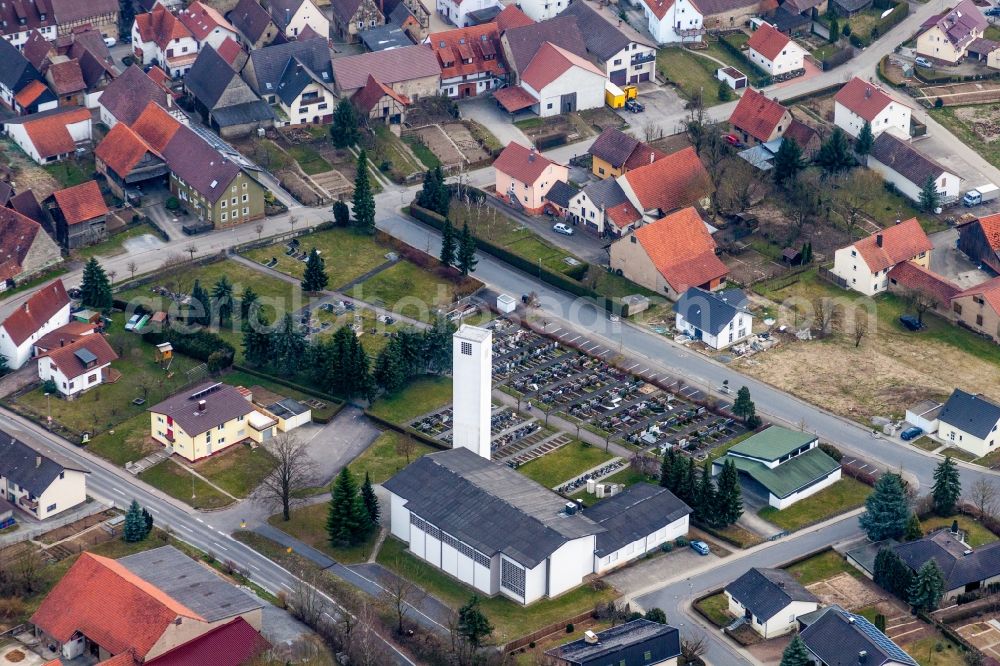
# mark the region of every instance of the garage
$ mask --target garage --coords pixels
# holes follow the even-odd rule
[[[615,70],[611,72],[609,77],[610,81],[616,85],[625,85],[627,82],[627,69],[621,69],[619,70]]]

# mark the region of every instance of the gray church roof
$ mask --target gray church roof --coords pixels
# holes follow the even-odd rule
[[[585,516],[598,523],[608,531],[597,535],[597,545],[595,554],[602,557],[618,550],[628,544],[643,538],[691,513],[691,509],[681,500],[665,488],[646,483],[638,483],[584,511]]]

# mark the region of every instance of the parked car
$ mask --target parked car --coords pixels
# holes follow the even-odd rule
[[[556,223],[552,228],[554,232],[565,235],[570,236],[574,233],[573,229],[569,226],[563,223]]]
[[[625,108],[633,113],[640,113],[645,110],[644,105],[634,99],[626,100]]]
[[[902,326],[911,331],[918,331],[924,328],[926,326],[916,316],[903,314],[898,318]]]
[[[921,56],[917,56],[914,61],[917,66],[925,68],[933,68],[933,63],[928,59]]]
[[[111,48],[115,46],[117,42],[114,38],[110,37],[104,37],[103,40],[105,44],[108,48]]]
[[[132,331],[137,323],[138,323],[142,316],[141,314],[134,314],[128,321],[125,326],[125,331]]]
[[[690,547],[696,552],[700,555],[705,556],[710,555],[710,549],[709,545],[705,542],[700,540],[694,540],[690,542]]]
[[[920,428],[915,426],[906,429],[900,434],[900,438],[905,441],[909,441],[918,437],[923,434],[924,431]]]
[[[724,136],[724,140],[731,145],[738,148],[744,146],[737,136],[732,134],[728,134]]]
[[[1000,16],[1000,7],[994,7],[987,9],[984,13],[985,15],[991,17],[996,17]]]

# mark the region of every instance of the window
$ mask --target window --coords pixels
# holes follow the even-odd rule
[[[233,197],[231,201],[232,206],[236,206],[238,202],[238,198],[234,197]]]
[[[226,208],[228,203],[227,200],[222,200],[221,203],[221,208]]]
[[[462,341],[461,344],[461,354],[472,356],[472,345],[470,342],[466,342]]]
[[[243,182],[242,187],[243,190],[247,190],[248,188],[248,184],[245,182]]]
[[[953,303],[953,311],[957,314],[961,315],[962,311],[962,305],[956,302],[957,303]]]
[[[650,651],[645,651],[643,657],[645,662],[646,661],[650,661],[652,658],[652,652]],[[794,617],[793,620],[794,622]]]
[[[46,510],[48,512],[52,512],[56,510],[57,504],[52,504],[48,506]]]
[[[243,202],[247,202],[249,198],[248,194],[243,194],[242,196],[242,200]]]
[[[65,477],[65,472],[60,472],[59,477],[60,480],[63,480]]]
[[[221,219],[222,221],[226,221],[228,218],[228,214],[224,212],[221,215]]]
[[[243,215],[245,216],[249,215],[249,208],[245,207],[243,209]]]
[[[976,318],[976,325],[981,326],[983,325],[983,316],[981,315],[977,315]]]

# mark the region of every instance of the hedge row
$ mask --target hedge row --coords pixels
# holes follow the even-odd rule
[[[853,58],[853,49],[847,48],[842,48],[821,61],[823,71],[827,71],[843,64]]]
[[[166,342],[171,343],[176,351],[180,353],[213,365],[210,369],[214,371],[231,366],[235,356],[235,348],[218,335],[204,330],[190,333],[184,333],[170,328],[161,332],[150,332],[143,335],[146,340],[154,345]]]

